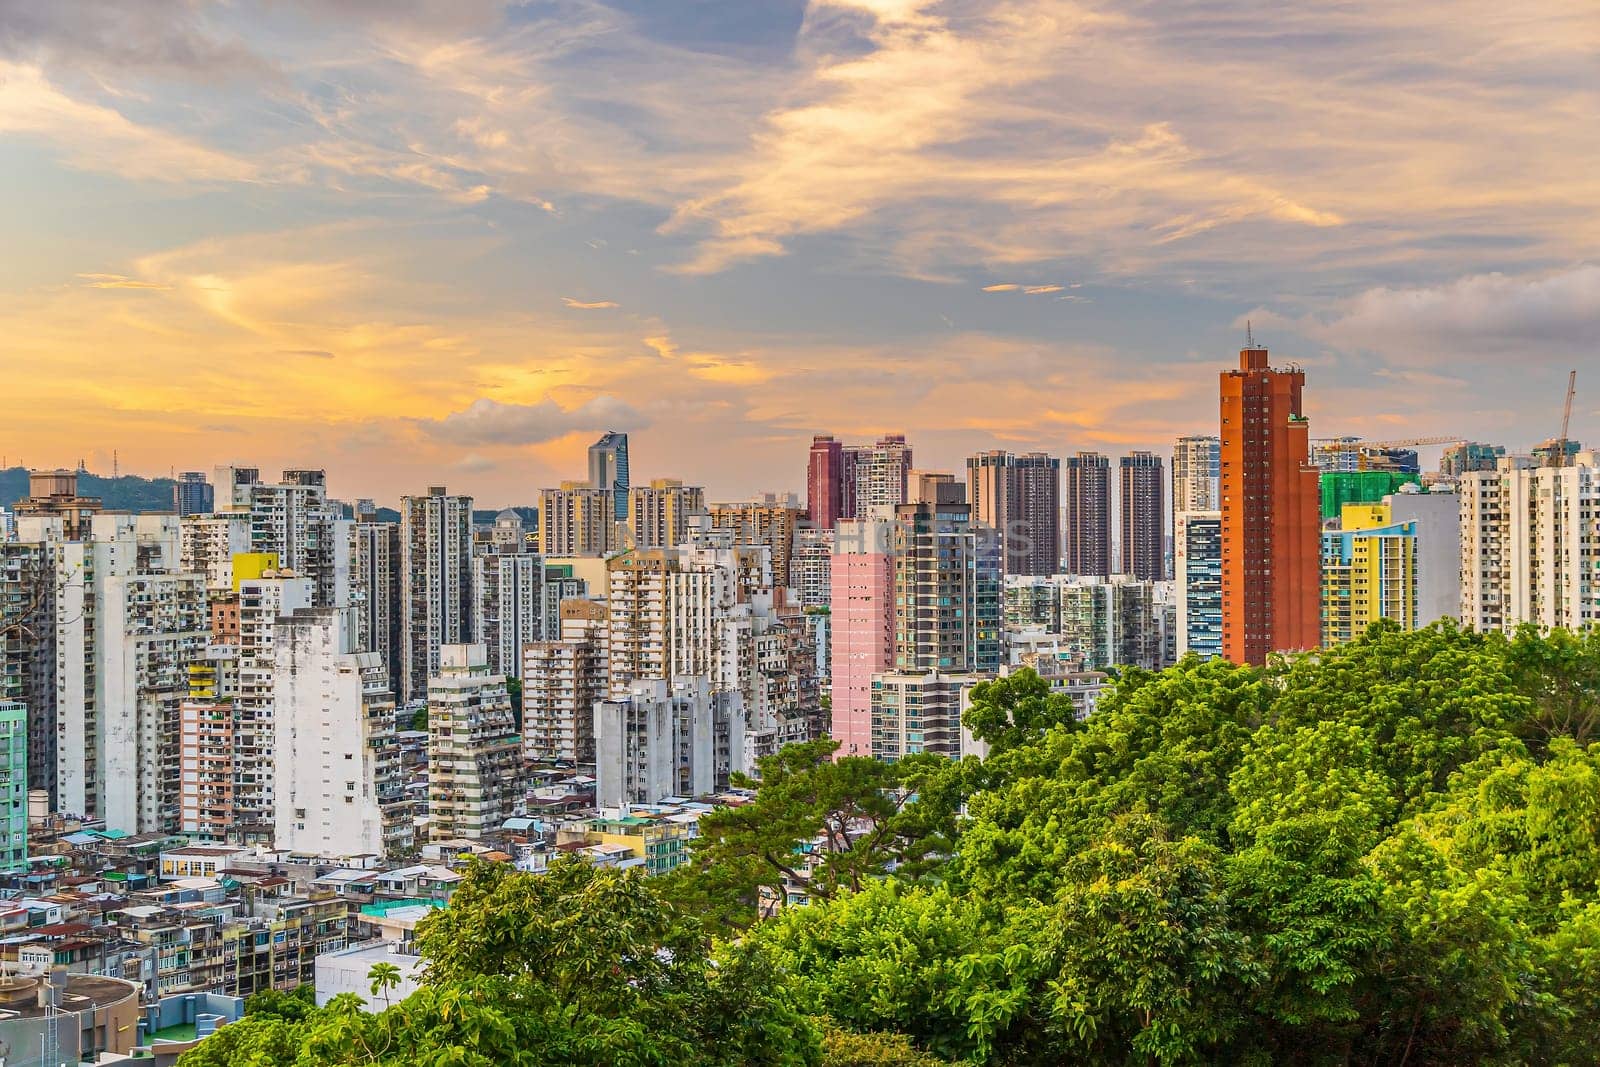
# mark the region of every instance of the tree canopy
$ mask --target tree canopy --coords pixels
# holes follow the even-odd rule
[[[1350,644],[1250,668],[1190,658],[1164,672],[1125,671],[1083,723],[1030,671],[976,688],[966,726],[991,749],[982,761],[919,757],[892,764],[837,756],[830,741],[793,746],[762,760],[753,800],[704,818],[690,868],[654,881],[563,862],[541,877],[477,864],[448,908],[422,927],[426,988],[395,1008],[369,1016],[347,998],[319,1010],[278,995],[200,1046],[183,1064],[815,1064],[837,1067],[961,1065],[1597,1063],[1600,999],[1600,638],[1595,632],[1477,635],[1443,623],[1412,634],[1381,623]],[[758,902],[797,886],[809,903],[758,919]]]

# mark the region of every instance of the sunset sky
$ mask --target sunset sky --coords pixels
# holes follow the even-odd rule
[[[327,467],[335,495],[389,500],[440,481],[491,506],[534,501],[537,487],[583,474],[582,450],[605,428],[630,432],[635,480],[671,475],[706,485],[712,498],[800,488],[810,434],[908,433],[921,466],[951,468],[975,448],[1125,451],[1216,428],[1216,371],[1234,360],[1248,319],[1278,361],[1305,365],[1314,435],[1462,435],[1522,448],[1557,431],[1568,369],[1580,369],[1573,436],[1600,444],[1600,20],[1594,0],[1364,0],[1286,5],[1258,0],[1071,3],[1052,0],[435,0],[0,0],[0,450],[8,464],[89,466],[157,475],[224,462]]]

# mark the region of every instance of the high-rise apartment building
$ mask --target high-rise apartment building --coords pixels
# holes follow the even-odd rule
[[[1059,583],[1062,648],[1088,670],[1103,670],[1124,665],[1155,671],[1167,666],[1167,645],[1161,611],[1162,598],[1157,594],[1163,583],[1145,582],[1124,574],[1103,578],[1069,575]]]
[[[429,837],[431,841],[476,840],[497,829],[521,808],[523,799],[522,744],[516,728],[505,678],[488,670],[486,649],[480,644],[446,644],[440,648],[438,672],[428,680]]]
[[[440,647],[468,643],[473,639],[472,556],[472,497],[449,494],[444,486],[432,486],[425,495],[401,498],[401,679],[397,699],[404,704],[426,698],[429,678],[438,671]]]
[[[663,550],[625,553],[607,560],[608,652],[608,691],[614,698],[626,695],[629,685],[636,680],[669,678],[671,622],[668,615],[670,576],[676,565],[675,557]]]
[[[1374,621],[1391,620],[1405,630],[1414,630],[1419,626],[1417,600],[1418,589],[1417,540],[1415,524],[1394,522],[1388,504],[1348,504],[1343,507],[1338,527],[1322,532],[1322,641],[1326,648],[1358,638]]]
[[[1445,447],[1440,460],[1439,473],[1450,480],[1468,473],[1495,470],[1500,459],[1506,456],[1506,447],[1475,442],[1463,442]]]
[[[193,514],[202,514],[211,512],[214,506],[214,492],[204,472],[189,471],[178,474],[173,487],[174,510],[181,517]]]
[[[872,754],[871,717],[872,678],[876,674],[893,670],[895,653],[895,579],[892,520],[884,517],[841,521],[834,532],[836,541],[830,561],[830,651],[832,715],[831,732],[843,755],[868,755]]]
[[[746,744],[741,734],[744,718],[737,693],[716,691],[706,677],[688,676],[674,679],[640,679],[594,706],[596,801],[602,807],[657,803],[669,797],[702,797],[725,788]]]
[[[26,707],[18,702],[0,699],[0,873],[14,873],[28,869],[28,773],[29,736]]]
[[[844,445],[830,435],[815,435],[808,457],[807,480],[807,511],[812,524],[824,530],[832,528],[839,520],[865,516],[871,508],[897,506],[907,500],[907,480],[913,466],[913,454],[903,435],[885,435],[872,445]]]
[[[288,571],[268,571],[259,577],[240,580],[238,592],[238,634],[236,654],[238,691],[233,700],[234,787],[230,838],[245,844],[270,843],[276,828],[274,793],[276,726],[275,697],[279,620],[314,605],[317,594],[315,581]]]
[[[348,540],[339,523],[336,506],[327,498],[325,471],[310,469],[284,471],[278,484],[261,483],[258,469],[222,465],[214,471],[215,508],[218,513],[247,515],[250,527],[248,552],[259,555],[275,554],[280,568],[313,580],[316,591],[316,606],[344,606],[347,595]]]
[[[987,532],[972,525],[970,506],[964,503],[928,502],[896,507],[893,534],[895,625],[894,670],[904,673],[961,673],[998,671],[1003,659],[1001,624],[1002,581],[998,546]],[[949,488],[959,492],[961,485],[952,482]]]
[[[539,549],[548,558],[604,556],[618,548],[617,532],[626,521],[627,493],[623,497],[623,518],[616,519],[612,492],[573,481],[565,481],[559,488],[542,490],[539,517]]]
[[[239,760],[235,743],[235,718],[232,698],[224,700],[213,693],[195,692],[191,689],[190,697],[180,705],[180,765],[181,769],[179,831],[197,842],[221,843],[232,837],[235,824],[234,788]]]
[[[797,533],[805,514],[793,496],[781,498],[769,493],[765,498],[748,501],[711,504],[709,514],[712,528],[730,531],[736,545],[767,545],[772,551],[774,582],[787,587],[790,580],[791,561]]]
[[[830,435],[816,435],[813,439],[808,458],[807,483],[807,512],[811,523],[820,529],[829,530],[842,518],[851,517],[844,513],[846,491],[843,466],[843,446]],[[849,495],[853,497],[853,484]]]
[[[1174,444],[1172,470],[1172,514],[1175,516],[1184,512],[1220,511],[1220,438],[1212,435],[1187,435],[1177,439]]]
[[[28,531],[28,540],[0,542],[0,701],[20,702],[27,710],[29,788],[46,790],[54,811],[57,803],[56,763],[57,745],[56,718],[56,569],[54,559],[59,537],[60,519],[36,518],[21,523]]]
[[[978,454],[967,459],[967,496],[973,510],[973,521],[994,530],[1003,545],[1002,564],[1006,574],[1049,575],[1057,572],[1060,562],[1060,460],[1042,453],[1030,453],[1020,456],[998,450]]]
[[[627,522],[632,546],[637,549],[672,548],[685,542],[690,526],[690,516],[706,512],[704,488],[684,485],[679,479],[653,479],[648,486],[635,486],[629,490]]]
[[[879,759],[891,761],[921,753],[930,753],[958,759],[963,755],[963,732],[961,719],[971,687],[994,676],[988,674],[896,671],[876,674],[871,683],[872,754]]]
[[[618,523],[626,521],[628,510],[628,492],[631,484],[629,470],[628,437],[626,433],[608,431],[588,449],[589,486],[606,491],[611,503],[610,520]],[[546,554],[554,554],[546,547]]]
[[[873,446],[860,446],[847,449],[852,458],[842,465],[851,469],[851,497],[845,508],[849,516],[865,515],[871,508],[898,506],[907,499],[907,480],[913,465],[913,453],[904,436],[896,434],[882,436]]]
[[[234,565],[236,557],[252,553],[252,517],[248,511],[188,514],[182,517],[179,528],[181,570],[206,574],[209,594],[220,597],[230,595],[236,588]]]
[[[1309,423],[1303,412],[1304,371],[1272,369],[1266,348],[1241,349],[1238,368],[1220,374],[1221,468],[1223,531],[1223,655],[1237,663],[1261,664],[1273,652],[1314,648],[1320,645],[1320,545],[1318,469],[1309,462]]]
[[[1065,461],[1065,514],[1064,569],[1068,574],[1103,577],[1112,574],[1112,514],[1109,458],[1096,452],[1081,452]]]
[[[573,626],[558,639],[528,643],[523,649],[523,741],[527,760],[542,763],[564,762],[578,766],[594,763],[594,705],[607,697],[606,627],[603,614],[589,626]]]
[[[1595,591],[1595,575],[1600,568],[1600,539],[1595,536],[1596,516],[1600,514],[1600,461],[1594,451],[1577,451],[1570,465],[1554,467],[1539,464],[1533,456],[1509,456],[1501,460],[1497,470],[1468,472],[1460,477],[1462,623],[1478,631],[1511,630],[1523,623],[1575,629],[1600,620],[1600,598]]]
[[[569,563],[552,564],[546,561],[545,570],[544,607],[545,615],[543,633],[549,637],[555,637],[563,633],[564,607],[567,601],[578,600],[588,601],[589,596],[589,581],[575,574],[573,565]]]
[[[1385,497],[1383,502],[1389,509],[1394,522],[1412,524],[1415,529],[1418,580],[1417,597],[1417,620],[1420,627],[1441,619],[1459,620],[1461,616],[1461,505],[1458,493],[1437,484],[1431,491],[1400,491]]]
[[[1175,516],[1174,545],[1176,584],[1176,657],[1191,652],[1205,660],[1222,656],[1222,516],[1219,510],[1182,512]]]
[[[409,822],[401,817],[402,795],[395,738],[395,705],[382,659],[377,652],[356,650],[355,627],[347,609],[303,608],[278,620],[274,685],[274,784],[275,846],[283,850],[333,856],[383,855],[409,845]]]
[[[397,690],[401,682],[402,614],[400,525],[396,523],[369,520],[350,523],[348,528],[350,589],[349,602],[354,615],[359,649],[379,654],[388,673],[391,692]]]
[[[803,609],[825,609],[831,604],[831,563],[835,542],[835,532],[831,527],[827,530],[811,528],[796,531],[789,564],[788,588]]]
[[[472,561],[475,619],[472,631],[486,647],[489,668],[493,673],[521,679],[523,666],[522,650],[527,643],[547,638],[546,569],[542,556],[524,552],[497,552],[477,555]]]
[[[1166,577],[1164,544],[1165,532],[1163,465],[1160,457],[1145,451],[1136,451],[1130,455],[1122,457],[1119,464],[1121,521],[1121,572],[1144,581],[1160,581]]]
[[[175,516],[105,514],[92,517],[85,540],[61,542],[54,547],[57,717],[57,783],[60,809],[105,821],[110,828],[129,833],[172,831],[177,825],[179,766],[179,706],[188,693],[187,665],[200,657],[210,633],[204,577],[175,571],[179,551]]]

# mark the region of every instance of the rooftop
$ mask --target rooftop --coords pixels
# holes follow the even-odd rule
[[[140,988],[133,983],[107,977],[73,974],[68,976],[60,1007],[64,1012],[81,1012],[138,997]],[[38,992],[42,979],[34,977],[10,977],[0,980],[0,1020],[19,1018],[35,1018],[45,1016],[45,1008],[39,1005]]]

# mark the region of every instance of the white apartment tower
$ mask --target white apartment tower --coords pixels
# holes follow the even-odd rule
[[[288,571],[277,571],[239,583],[238,693],[234,700],[233,743],[235,747],[232,836],[246,844],[271,842],[276,825],[274,798],[275,692],[277,673],[277,648],[279,619],[314,605],[317,590],[313,580]]]
[[[1220,511],[1220,437],[1207,435],[1191,435],[1178,438],[1174,443],[1172,473],[1172,515],[1177,516],[1185,512],[1199,512]]]
[[[395,816],[401,796],[395,740],[395,708],[382,659],[377,652],[357,651],[354,623],[347,609],[303,608],[278,620],[274,680],[275,846],[280,849],[326,856],[382,855],[406,844],[409,826]]]
[[[1479,631],[1510,630],[1523,623],[1577,629],[1600,618],[1600,470],[1594,450],[1579,451],[1569,466],[1537,466],[1530,457],[1501,458],[1497,470],[1464,472],[1459,483],[1461,526],[1461,616],[1464,624]]]
[[[342,586],[341,562],[347,547],[340,536],[335,508],[327,498],[325,473],[320,470],[285,470],[279,483],[261,483],[258,469],[220,465],[214,472],[216,513],[248,515],[250,529],[248,552],[277,554],[280,568],[314,580],[317,606],[341,606],[346,594]]]
[[[631,804],[653,804],[672,796],[700,797],[727,787],[733,759],[747,747],[741,733],[744,719],[738,694],[714,692],[707,678],[687,677],[668,682],[657,678],[632,682],[624,693],[594,704],[594,733],[596,741],[596,801],[600,807],[619,807]]]
[[[171,831],[177,828],[179,765],[179,708],[188,692],[188,664],[201,656],[210,632],[203,574],[177,572],[178,548],[177,521],[174,516],[103,514],[92,517],[89,541],[58,542],[53,552],[56,560],[57,777],[60,809],[105,821],[109,828],[131,833]]]
[[[853,456],[853,516],[866,516],[873,507],[897,507],[907,500],[908,477],[913,464],[913,454],[903,435],[887,435],[872,446],[863,446],[851,449]]]
[[[522,650],[525,644],[546,638],[546,578],[543,558],[536,554],[521,552],[498,552],[478,555],[472,559],[475,621],[472,631],[486,647],[489,667],[494,672],[519,679],[522,675]]]
[[[208,592],[213,595],[229,595],[233,590],[234,556],[252,552],[251,517],[248,512],[227,512],[214,514],[194,514],[183,516],[180,525],[180,568],[186,572],[198,572],[206,575]]]

